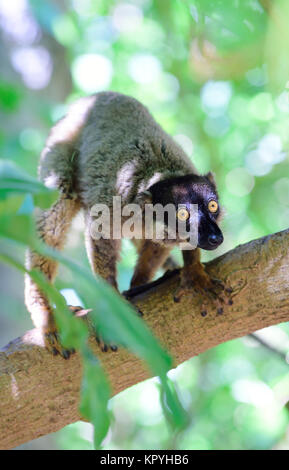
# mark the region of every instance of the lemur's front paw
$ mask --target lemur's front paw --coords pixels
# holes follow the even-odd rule
[[[197,291],[203,291],[207,289],[212,288],[213,282],[210,277],[206,274],[204,270],[198,271],[182,268],[181,275],[180,284],[177,290],[174,295],[174,301],[179,302],[183,296],[193,294]]]
[[[69,359],[71,355],[72,354],[76,352],[73,348],[69,349],[65,348],[61,345],[59,334],[56,329],[49,329],[44,331],[44,341],[46,349],[54,355],[59,355],[63,357],[65,359]]]
[[[43,330],[44,341],[46,349],[54,355],[59,355],[66,359],[70,358],[71,354],[75,353],[75,349],[71,348],[70,349],[62,347],[59,334],[52,320],[51,323],[48,327]],[[69,310],[76,316],[83,316],[87,314],[90,310],[86,310],[79,306],[68,306]]]
[[[229,288],[225,288],[222,282],[216,279],[212,279],[205,271],[201,272],[192,272],[183,268],[180,285],[174,295],[174,301],[179,303],[183,296],[190,295],[197,293],[201,294],[200,309],[202,316],[206,316],[208,307],[212,303],[216,306],[217,314],[221,315],[225,305],[232,305],[231,292],[233,291]]]

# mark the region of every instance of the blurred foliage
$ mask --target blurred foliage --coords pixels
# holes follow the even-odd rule
[[[238,244],[288,227],[289,213],[289,80],[289,6],[286,0],[121,0],[15,0],[11,2],[0,0],[1,64],[0,91],[0,142],[1,156],[0,179],[10,179],[8,188],[0,184],[0,204],[2,227],[8,227],[3,218],[12,213],[26,221],[34,205],[50,204],[55,195],[43,193],[35,180],[38,158],[50,126],[64,114],[70,102],[85,94],[110,89],[134,96],[147,105],[157,120],[184,148],[200,172],[214,170],[226,214],[222,223],[226,241],[213,256],[225,252]],[[190,423],[172,437],[169,422],[163,418],[159,385],[155,380],[147,381],[120,394],[109,402],[113,421],[103,448],[165,448],[169,446],[182,449],[268,449],[274,446],[288,448],[288,364],[248,338],[221,345],[170,372],[171,380],[176,384],[180,401],[190,417]],[[9,320],[20,322],[19,306],[23,301],[21,280],[3,267],[1,271],[3,279],[0,295],[3,312],[0,319],[1,342],[8,340],[2,332],[9,331]],[[88,424],[76,423],[55,434],[54,446],[62,448],[90,448],[94,438]],[[57,285],[69,304],[79,304],[84,297],[80,288],[86,283],[72,269],[62,265]],[[80,215],[75,219],[64,259],[75,260],[88,269],[83,242],[83,221]],[[124,257],[119,266],[119,282],[121,289],[127,289],[136,257],[134,248],[126,240],[123,244]],[[275,347],[288,350],[288,325],[283,325],[261,332]],[[26,227],[9,224],[9,236],[16,232],[25,238]],[[23,247],[17,246],[12,253],[23,261]],[[93,377],[94,364],[88,361],[87,376]],[[203,260],[210,259],[211,254],[203,253]],[[115,305],[113,314],[117,315],[120,306]]]

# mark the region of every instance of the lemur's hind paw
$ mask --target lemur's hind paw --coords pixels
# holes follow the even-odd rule
[[[95,339],[101,350],[101,351],[105,352],[109,351],[109,349],[114,352],[117,351],[118,347],[116,345],[112,344],[108,344],[104,342],[100,335],[96,332],[95,328],[93,328],[93,331]],[[87,313],[91,312],[92,309],[84,309],[83,307],[79,306],[69,306],[69,309],[76,315],[74,316],[81,317],[87,315]]]
[[[110,350],[114,352],[115,352],[119,349],[118,348],[115,344],[107,343],[103,340],[101,336],[95,332],[95,337],[96,341],[100,348],[102,352],[107,352]],[[124,298],[128,301],[130,302],[130,303],[136,311],[136,312],[139,316],[143,316],[143,313],[139,310],[137,306],[133,305],[130,301],[129,297],[124,294],[123,293]]]
[[[104,342],[102,338],[98,335],[95,333],[95,339],[102,352],[107,352],[110,350],[114,352],[115,352],[119,349],[118,348],[115,344],[109,343]]]
[[[71,349],[64,348],[61,344],[59,336],[59,333],[55,330],[46,330],[48,331],[44,331],[44,341],[46,349],[54,355],[54,356],[58,355],[62,356],[66,360],[70,358],[71,355],[75,353],[75,349],[71,348]]]
[[[64,348],[61,344],[59,333],[52,323],[50,326],[44,329],[43,334],[44,338],[44,342],[46,349],[54,355],[54,356],[59,355],[65,359],[69,359],[71,355],[75,353],[75,348]],[[76,316],[82,316],[88,313],[91,310],[86,310],[79,306],[76,307],[72,306],[68,306],[69,310]]]

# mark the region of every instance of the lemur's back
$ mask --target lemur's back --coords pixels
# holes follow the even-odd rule
[[[138,192],[145,189],[155,182],[165,177],[186,174],[192,172],[196,173],[195,169],[180,147],[165,133],[142,104],[133,98],[113,92],[103,92],[80,100],[73,105],[65,117],[56,124],[51,132],[41,156],[40,175],[47,185],[62,188],[67,192],[77,191],[85,205],[90,206],[97,202],[104,202],[109,203],[113,194],[122,195],[124,203],[132,200]]]

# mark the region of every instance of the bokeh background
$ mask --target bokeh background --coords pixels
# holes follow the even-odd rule
[[[222,225],[226,239],[214,256],[255,238],[287,228],[289,224],[289,28],[289,7],[285,0],[132,0],[0,0],[0,156],[14,162],[31,175],[36,176],[38,158],[50,128],[65,112],[69,103],[81,96],[103,90],[113,90],[134,96],[148,106],[157,121],[169,132],[191,157],[200,172],[215,171],[221,199],[226,212]],[[270,348],[248,337],[226,343],[190,360],[169,373],[178,387],[179,397],[192,418],[187,428],[174,438],[174,447],[180,449],[254,449],[289,448],[288,416],[289,388],[289,327],[285,324],[257,332],[259,336]],[[103,445],[104,449],[161,449],[171,445],[169,430],[162,414],[156,380],[151,379],[124,392],[111,400],[114,422]],[[0,346],[20,335],[32,325],[23,303],[23,279],[21,274],[5,265],[0,265]],[[23,445],[21,449],[92,449],[92,427],[85,423],[75,423],[54,434]],[[65,253],[88,266],[83,243],[83,221],[81,215],[75,219]],[[119,267],[119,281],[121,289],[128,287],[136,255],[130,243],[123,242],[123,257]],[[62,267],[57,284],[71,304],[77,304],[77,280]],[[204,261],[210,258],[203,252]]]

